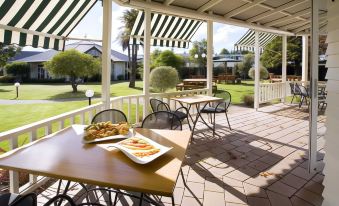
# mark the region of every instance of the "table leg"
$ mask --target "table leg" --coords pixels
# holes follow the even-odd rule
[[[67,182],[65,188],[63,192],[63,195],[67,195],[67,194],[71,181],[67,180]],[[63,180],[60,180],[58,190],[57,192],[60,192],[61,182]],[[63,198],[62,201],[61,199],[57,205],[60,206],[61,206],[61,205],[63,201]]]
[[[143,198],[144,194],[142,193],[141,192],[140,199],[139,206],[142,206]]]
[[[197,110],[198,114],[196,115],[200,116],[200,117],[202,121],[208,128],[213,130],[213,128],[209,126],[207,122],[206,122],[202,116],[202,114],[200,112],[199,106],[201,105],[197,106],[199,105],[195,106],[197,107]],[[207,105],[208,104],[210,103],[206,103],[202,109],[203,110]]]

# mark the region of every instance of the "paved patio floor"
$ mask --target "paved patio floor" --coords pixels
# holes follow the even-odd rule
[[[307,171],[308,114],[306,108],[300,110],[294,105],[277,104],[264,107],[257,112],[252,109],[243,109],[239,112],[231,111],[230,120],[232,130],[229,129],[224,115],[217,115],[217,134],[213,137],[212,132],[202,125],[198,125],[198,130],[194,136],[194,140],[189,147],[185,163],[183,167],[185,181],[188,187],[184,186],[183,181],[179,175],[174,195],[176,205],[189,206],[202,205],[219,206],[238,206],[242,205],[261,206],[313,206],[320,206],[322,202],[323,176],[320,172],[311,175]],[[318,123],[318,158],[320,165],[319,170],[322,171],[324,153],[323,149],[324,143],[323,137],[325,116],[319,114]],[[39,201],[41,205],[54,195],[57,187],[57,182],[52,182],[50,186],[40,190]],[[83,192],[79,184],[74,184],[69,193],[79,202],[84,201]],[[120,196],[118,205],[139,205],[138,199]],[[107,194],[98,193],[98,197],[92,194],[91,199],[106,204]],[[164,205],[170,205],[172,199],[165,197],[159,197]]]

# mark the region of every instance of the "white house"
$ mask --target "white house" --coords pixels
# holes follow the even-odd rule
[[[31,55],[25,55],[19,54],[10,61],[13,62],[27,62],[30,66],[30,79],[45,79],[52,78],[44,68],[43,63],[52,59],[56,54],[60,52],[55,50],[46,50],[48,51],[38,53]],[[114,80],[118,80],[118,79],[122,80],[128,79],[128,56],[114,50],[111,50],[111,79]],[[102,53],[102,46],[90,41],[81,41],[72,43],[65,46],[65,50],[71,49],[75,49],[79,51],[84,53],[89,54],[95,57],[100,57]],[[27,52],[26,50],[21,53]]]

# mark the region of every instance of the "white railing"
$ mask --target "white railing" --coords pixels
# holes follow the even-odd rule
[[[58,115],[17,128],[0,133],[0,142],[9,141],[9,146],[8,150],[16,149],[24,144],[32,142],[42,137],[58,131],[72,124],[78,123],[79,124],[88,124],[96,113],[104,109],[103,103],[98,103],[92,105]],[[138,123],[142,121],[145,95],[141,94],[142,95],[134,95],[117,97],[111,98],[111,108],[115,108],[124,111],[130,123]],[[10,192],[17,193],[28,192],[33,190],[45,182],[46,182],[47,178],[38,178],[37,176],[30,174],[29,177],[29,183],[23,186],[19,187],[19,176],[18,172],[10,171],[9,183]],[[173,109],[181,106],[170,98],[181,96],[192,95],[207,94],[208,90],[206,89],[199,89],[197,90],[190,90],[168,93],[152,93],[149,98],[156,98],[161,99],[170,105]],[[145,105],[149,105],[148,101]]]
[[[287,91],[286,88],[286,83],[282,83],[280,82],[278,83],[260,83],[259,88],[259,103],[265,103],[273,100],[280,99],[284,98],[284,92]]]

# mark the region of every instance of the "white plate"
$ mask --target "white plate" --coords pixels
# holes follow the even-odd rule
[[[119,135],[109,136],[102,138],[92,140],[88,141],[87,141],[83,139],[83,141],[82,142],[86,144],[92,143],[96,143],[104,141],[113,140],[122,139],[126,139],[132,137],[133,135],[132,129],[129,129],[129,130],[128,134],[124,135]]]
[[[141,157],[134,156],[133,153],[138,152],[145,152],[145,150],[132,150],[125,147],[119,144],[119,142],[112,145],[112,146],[117,148],[120,150],[128,157],[133,161],[139,164],[146,164],[152,161],[166,153],[173,148],[171,147],[167,147],[157,143],[154,141],[150,139],[139,134],[138,133],[135,137],[143,139],[156,148],[160,149],[161,150],[157,153],[149,156]]]

